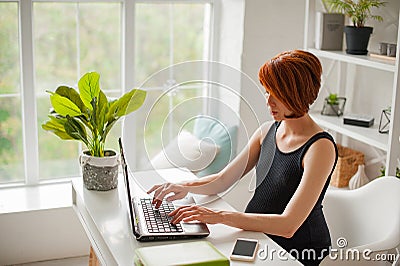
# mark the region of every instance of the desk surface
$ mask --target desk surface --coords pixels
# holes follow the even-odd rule
[[[121,175],[118,181],[118,188],[113,190],[104,192],[96,191],[90,191],[84,188],[82,178],[77,178],[72,181],[72,190],[73,206],[83,226],[95,252],[102,265],[134,265],[134,250],[139,247],[154,245],[162,245],[187,241],[197,241],[195,240],[171,241],[145,242],[138,242],[134,237],[130,226],[127,208],[127,202],[124,183]],[[286,253],[280,252],[281,248],[263,233],[245,231],[219,224],[215,225],[208,225],[210,230],[210,235],[204,239],[214,244],[228,258],[236,238],[240,237],[257,239],[260,241],[259,250],[264,249],[265,253],[261,253],[254,264],[287,265],[301,265]],[[136,173],[134,175],[141,185],[130,188],[137,194],[144,194],[143,186],[145,190],[150,183],[157,183],[163,179],[170,179],[173,175],[176,180],[188,178],[193,178],[192,174],[178,169],[169,169],[155,172],[151,171]],[[208,202],[209,196],[196,196],[196,202],[202,201],[207,203],[207,207],[224,210],[234,210],[231,206],[220,198]],[[231,265],[241,265],[241,262],[231,261]],[[158,181],[151,181],[151,177],[157,176]],[[249,265],[249,263],[243,263],[243,265]],[[158,179],[161,175],[162,179]]]

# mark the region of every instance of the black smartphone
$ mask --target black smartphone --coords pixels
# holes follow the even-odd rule
[[[232,260],[247,261],[254,261],[255,259],[256,253],[258,246],[258,240],[254,239],[238,238],[236,241],[231,253],[230,259]]]

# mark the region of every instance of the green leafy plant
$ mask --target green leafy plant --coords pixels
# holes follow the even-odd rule
[[[330,3],[328,2],[331,0],[321,0],[321,2],[323,6],[324,12],[326,12],[330,13],[332,11],[330,7]]]
[[[385,171],[386,173],[386,169],[385,166],[381,166],[379,170],[380,174],[379,173],[378,177],[382,177],[386,175]]]
[[[381,16],[372,14],[370,9],[374,7],[378,8],[385,5],[386,3],[379,0],[323,0],[324,6],[329,6],[328,11],[334,11],[342,13],[349,17],[352,21],[355,27],[364,27],[367,19],[371,18],[379,21],[383,21],[383,18]]]
[[[131,113],[141,107],[146,97],[146,92],[138,89],[133,89],[123,95],[118,99],[108,99],[100,87],[100,75],[95,72],[90,72],[83,75],[78,82],[79,93],[73,88],[66,86],[59,86],[55,92],[46,91],[50,94],[50,99],[52,107],[48,116],[49,120],[42,124],[43,129],[53,133],[63,140],[73,140],[82,141],[90,151],[90,155],[98,157],[105,157],[104,148],[106,139],[111,129],[120,118]]]
[[[327,103],[331,105],[336,105],[340,102],[339,101],[337,94],[332,93],[331,92],[327,98]]]
[[[385,166],[381,166],[380,170],[378,171],[380,171],[380,175],[377,177],[382,177],[386,175],[386,170]],[[396,167],[396,171],[395,176],[398,178],[400,178],[400,168],[398,167]]]

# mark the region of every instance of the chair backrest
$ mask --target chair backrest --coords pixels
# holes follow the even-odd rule
[[[373,251],[393,248],[400,244],[400,179],[393,177],[380,177],[372,181],[363,187],[353,190],[328,190],[323,203],[325,216],[330,230],[333,248],[338,248],[337,240],[344,237],[347,242],[346,248],[365,246],[375,243]]]

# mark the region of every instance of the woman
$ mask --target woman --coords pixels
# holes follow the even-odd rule
[[[243,151],[219,173],[195,181],[182,184],[172,184],[168,183],[152,187],[147,193],[154,193],[153,203],[158,207],[165,195],[173,193],[165,199],[170,201],[183,198],[188,192],[200,194],[217,194],[227,189],[256,166],[257,188],[244,213],[212,210],[202,206],[189,206],[181,207],[171,213],[173,223],[194,221],[195,220],[211,224],[219,223],[247,230],[264,232],[282,247],[306,265],[318,265],[327,254],[331,243],[329,232],[322,210],[322,202],[337,160],[337,148],[331,136],[317,125],[308,114],[309,107],[316,99],[319,91],[322,71],[321,64],[316,56],[306,51],[296,50],[281,53],[264,64],[259,70],[259,79],[266,91],[267,106],[274,121],[266,123],[256,130]]]

